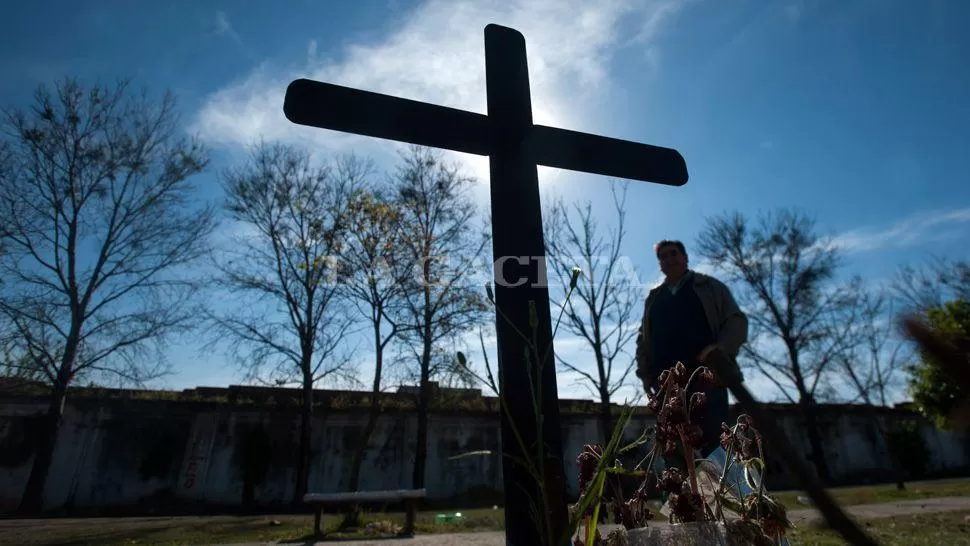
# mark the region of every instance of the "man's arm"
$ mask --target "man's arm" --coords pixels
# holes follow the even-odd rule
[[[719,306],[722,311],[722,323],[717,343],[731,358],[736,358],[742,346],[748,340],[748,320],[745,314],[741,310],[729,289],[726,285],[712,278],[715,294],[719,301]]]
[[[644,309],[640,328],[636,340],[636,375],[641,378],[646,392],[649,387],[649,345],[650,341],[649,336],[649,332],[648,311],[652,293],[645,298]]]

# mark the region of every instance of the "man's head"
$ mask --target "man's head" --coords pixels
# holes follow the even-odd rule
[[[663,240],[655,245],[655,251],[662,271],[666,277],[673,279],[678,279],[686,273],[688,265],[688,257],[684,246],[682,242],[674,240]]]

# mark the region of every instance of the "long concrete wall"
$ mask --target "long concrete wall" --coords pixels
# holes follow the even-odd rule
[[[259,468],[262,478],[252,489],[253,503],[264,506],[285,503],[292,497],[299,431],[297,415],[291,411],[242,408],[230,405],[168,401],[99,402],[88,400],[67,404],[45,495],[47,510],[124,506],[136,514],[198,506],[238,506],[244,502],[246,469]],[[497,416],[482,413],[462,415],[435,414],[431,417],[426,480],[429,498],[461,504],[501,502],[502,482],[500,427]],[[382,415],[370,444],[359,483],[362,490],[410,487],[415,450],[416,422],[413,414],[394,412]],[[345,491],[349,465],[366,420],[364,411],[341,411],[315,417],[309,489],[315,492]],[[46,408],[41,400],[0,400],[0,511],[9,511],[17,505],[30,471],[33,456],[29,449],[31,434],[37,430],[36,417]],[[871,421],[864,412],[831,411],[825,447],[836,479],[885,472],[891,465],[884,445],[872,441]],[[933,454],[927,468],[933,473],[970,467],[966,435],[938,431],[922,420],[919,430]],[[563,435],[568,493],[578,495],[575,458],[583,446],[601,437],[596,415],[565,415]],[[808,454],[808,443],[795,412],[776,411],[780,423],[801,451]],[[770,458],[774,469],[768,484],[774,489],[795,485]],[[651,421],[643,416],[629,432],[630,440]],[[883,418],[910,417],[912,413],[886,413]],[[475,451],[491,453],[458,458],[454,456]]]
[[[45,508],[105,506],[144,506],[180,504],[239,505],[243,497],[247,432],[259,426],[267,435],[261,440],[269,444],[266,474],[252,494],[257,505],[284,503],[292,499],[299,430],[298,416],[288,412],[202,407],[145,401],[123,405],[67,404],[45,494]],[[426,480],[429,498],[462,502],[500,502],[502,486],[500,426],[497,417],[486,415],[431,415]],[[416,420],[413,414],[392,413],[381,416],[370,443],[360,478],[360,489],[408,488],[411,484],[415,452]],[[364,412],[341,412],[314,418],[309,490],[316,492],[346,491],[349,466],[366,420]],[[33,457],[25,446],[36,427],[36,415],[45,410],[42,403],[4,404],[0,410],[0,446],[11,451],[0,460],[0,512],[15,508],[27,480]],[[595,418],[564,418],[564,450],[573,460],[583,445],[598,438],[599,426]],[[578,476],[570,467],[567,471],[568,488],[576,494]],[[491,453],[455,458],[461,454],[478,451]]]

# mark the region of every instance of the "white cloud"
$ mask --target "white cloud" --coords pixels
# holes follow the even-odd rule
[[[970,223],[970,207],[944,211],[937,211],[917,214],[901,219],[887,227],[854,229],[835,236],[831,242],[846,252],[856,252],[869,251],[892,247],[904,247],[941,238],[946,238],[957,234],[957,230],[947,230],[948,227]]]
[[[213,33],[218,36],[226,36],[233,40],[237,45],[241,45],[241,38],[235,30],[232,25],[227,14],[222,11],[217,11],[215,16]]]
[[[219,35],[228,33],[232,32],[232,28],[227,16],[225,12],[221,11],[217,11],[215,19],[215,33]]]
[[[233,26],[227,13],[223,11],[217,11],[212,22],[212,29],[208,35],[230,40],[235,50],[250,61],[255,63],[256,59],[245,45],[240,35]]]
[[[583,130],[583,119],[598,120],[592,100],[610,83],[609,60],[619,48],[631,46],[656,49],[651,42],[666,19],[677,11],[682,0],[608,0],[600,2],[541,0],[534,1],[490,2],[430,0],[407,14],[395,31],[376,42],[351,44],[342,51],[319,52],[318,43],[308,40],[307,57],[288,64],[264,63],[248,76],[209,95],[192,127],[214,145],[239,149],[259,138],[288,141],[308,145],[313,149],[334,152],[352,148],[371,154],[379,144],[375,139],[298,126],[285,119],[282,109],[286,85],[296,78],[308,78],[477,112],[486,113],[483,27],[492,22],[516,28],[526,37],[535,122]],[[483,158],[469,165],[476,175],[487,174],[487,163]]]
[[[316,62],[317,58],[317,54],[318,46],[316,40],[310,40],[307,50],[307,58],[310,63]]]

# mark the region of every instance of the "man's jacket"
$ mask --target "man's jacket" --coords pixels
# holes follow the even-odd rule
[[[691,271],[687,282],[693,283],[693,287],[702,304],[709,324],[716,340],[716,344],[731,362],[735,361],[742,345],[747,341],[748,331],[748,319],[740,309],[730,291],[723,283],[707,275]],[[637,375],[645,382],[651,379],[650,344],[650,324],[649,320],[651,307],[660,290],[670,290],[665,283],[650,291],[645,301],[642,323],[636,343]]]

